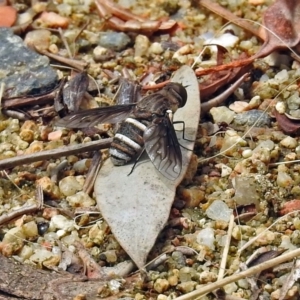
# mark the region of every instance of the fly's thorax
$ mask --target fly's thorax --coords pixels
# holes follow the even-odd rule
[[[179,83],[171,82],[167,84],[166,85],[162,91],[163,92],[164,92],[166,96],[172,104],[174,107],[174,105],[178,107],[176,108],[180,108],[182,107],[186,104],[187,98],[187,92],[185,88]],[[173,111],[174,112],[177,110]]]
[[[110,154],[113,164],[118,165],[123,165],[130,161],[140,153],[144,145],[143,134],[149,123],[148,121],[144,120],[139,120],[132,118],[128,118],[123,122],[121,123],[116,133],[110,148]]]

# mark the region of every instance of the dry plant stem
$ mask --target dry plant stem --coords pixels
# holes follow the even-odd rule
[[[91,193],[93,189],[95,180],[101,166],[101,164],[102,156],[100,151],[96,151],[92,159],[92,162],[87,174],[85,182],[83,186],[83,191],[88,194],[92,194]]]
[[[36,49],[38,53],[45,55],[50,58],[74,68],[80,71],[84,71],[86,69],[87,65],[87,63],[82,61],[74,60],[76,59],[71,59],[59,56],[51,53],[47,51],[43,51]]]
[[[25,214],[30,214],[35,212],[43,207],[43,192],[41,186],[38,185],[37,187],[36,196],[38,202],[35,204],[28,205],[26,204],[22,207],[18,209],[2,215],[0,217],[0,225],[4,224],[10,221],[11,220],[16,218]]]
[[[21,97],[15,98],[3,99],[2,104],[2,108],[14,108],[24,106],[33,105],[37,105],[46,104],[53,100],[58,92],[59,88],[56,88],[56,89],[52,91],[49,93],[38,96],[30,97]]]
[[[28,164],[34,162],[52,159],[53,158],[57,158],[70,155],[102,149],[109,148],[112,142],[113,138],[109,138],[101,140],[89,142],[89,143],[74,145],[67,146],[56,149],[44,151],[27,155],[22,155],[11,158],[0,160],[0,170],[6,169],[8,168],[12,168],[19,165]]]
[[[196,69],[195,72],[196,76],[201,76],[210,74],[216,72],[227,70],[231,70],[234,68],[240,68],[246,66],[250,64],[254,61],[256,57],[252,56],[251,57],[244,59],[240,60],[236,60],[231,62],[230,63],[217,66],[214,66],[210,68],[204,69]]]
[[[92,257],[84,247],[79,241],[75,241],[74,245],[78,251],[78,255],[84,263],[86,274],[89,279],[93,278],[94,279],[99,279],[104,280],[108,278],[106,273],[105,273],[101,267]]]
[[[247,243],[243,245],[243,247],[238,250],[237,253],[239,255],[248,247],[253,243],[263,234],[268,230],[273,227],[276,223],[283,220],[283,218],[284,218],[292,214],[299,213],[300,211],[300,210],[296,210],[287,214],[276,220],[276,221],[255,237],[247,242]]]
[[[65,37],[61,28],[60,26],[58,29],[58,30],[60,37],[67,51],[69,58],[73,58],[73,56],[71,52],[70,48]]]
[[[267,269],[272,268],[280,264],[291,260],[296,257],[300,256],[300,249],[296,249],[280,256],[250,268],[237,274],[232,275],[219,281],[209,284],[207,284],[192,292],[182,296],[176,298],[175,300],[191,300],[211,292],[228,284],[253,275]]]
[[[227,235],[227,237],[224,249],[222,254],[222,258],[219,271],[218,278],[217,280],[219,281],[220,280],[224,277],[226,265],[228,255],[231,239],[232,232],[234,224],[234,217],[233,213],[230,217],[229,225]]]
[[[237,297],[239,296],[226,295],[225,298],[225,300],[246,300],[248,299]]]
[[[238,17],[226,9],[210,0],[200,0],[199,3],[202,6],[218,15],[227,20],[235,24],[263,40],[264,40],[264,34],[262,34],[259,30],[259,29],[254,28],[253,24],[248,21]]]
[[[212,99],[207,102],[201,103],[201,115],[204,115],[209,112],[210,109],[223,103],[239,86],[248,78],[249,74],[248,72],[241,77],[226,90],[224,92]]]
[[[4,224],[8,222],[13,219],[25,214],[30,214],[35,212],[40,209],[38,205],[36,204],[32,204],[30,205],[25,205],[19,209],[2,215],[0,217],[0,225]]]
[[[122,19],[127,20],[135,20],[141,22],[147,21],[146,20],[146,19],[132,13],[128,10],[126,10],[120,6],[116,4],[111,1],[105,0],[98,0],[96,1],[96,5],[98,4],[100,5],[104,5],[110,13]]]
[[[165,253],[161,255],[153,260],[145,266],[147,271],[154,269],[165,262],[168,258],[166,254]]]

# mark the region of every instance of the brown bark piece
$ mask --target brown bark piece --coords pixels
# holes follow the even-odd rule
[[[23,265],[5,257],[0,254],[0,263],[1,267],[0,278],[0,299],[10,299],[53,300],[64,300],[73,299],[77,294],[85,295],[85,299],[88,300],[97,299],[97,291],[106,283],[99,281],[88,281],[83,277],[77,277],[66,273],[62,274],[56,273],[50,273],[49,271],[37,269],[29,265]]]

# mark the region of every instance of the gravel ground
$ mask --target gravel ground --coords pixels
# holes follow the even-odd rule
[[[148,260],[152,260],[165,253],[143,276],[124,289],[122,281],[109,281],[105,289],[99,292],[101,299],[112,296],[116,299],[196,299],[194,295],[187,294],[228,277],[236,275],[253,266],[258,266],[297,249],[300,245],[299,188],[300,176],[298,163],[300,148],[298,135],[283,133],[275,118],[273,108],[297,122],[299,114],[299,63],[292,58],[289,51],[285,50],[254,61],[250,71],[250,80],[240,85],[221,107],[214,107],[201,118],[191,164],[186,178],[178,188],[167,226],[160,234]],[[139,79],[142,84],[165,81],[180,66],[186,64],[200,70],[217,65],[217,47],[203,48],[204,43],[220,43],[227,48],[231,60],[237,60],[243,52],[250,56],[257,52],[262,43],[258,38],[200,6],[197,1],[156,0],[145,7],[143,0],[118,2],[135,14],[149,18],[166,20],[169,15],[179,23],[176,29],[147,34],[108,29],[107,21],[97,15],[94,1],[69,0],[50,3],[43,2],[25,3],[17,1],[14,5],[18,10],[19,20],[30,20],[33,12],[53,11],[57,14],[51,17],[44,14],[35,16],[32,28],[45,27],[49,29],[31,29],[22,37],[27,44],[67,58],[73,57],[88,64],[86,69],[91,79],[88,90],[94,97],[81,104],[86,108],[111,105],[119,84],[117,79],[126,67],[132,79]],[[76,241],[80,241],[91,256],[100,266],[114,268],[129,258],[98,213],[94,193],[83,188],[89,167],[93,164],[91,153],[77,153],[19,165],[1,172],[0,187],[1,253],[23,263],[50,270],[63,269],[73,273],[81,273],[83,266],[75,258],[68,265],[62,253],[77,253]],[[109,125],[100,125],[94,131],[65,129],[54,125],[58,117],[54,110],[46,116],[38,117],[35,106],[29,110],[35,113],[35,119],[26,121],[0,115],[0,159],[7,159],[23,154],[32,154],[46,150],[58,150],[65,145],[78,145],[113,137],[113,128]],[[197,299],[298,299],[300,293],[296,275],[297,261],[293,264],[290,257],[271,266],[222,284],[217,296],[211,293]],[[262,14],[273,1],[236,1],[218,1],[223,6],[238,16],[262,23]],[[71,75],[70,69],[53,66],[60,78]],[[203,84],[209,79],[208,75],[198,79]],[[212,98],[224,91],[223,87],[208,98]],[[108,151],[103,149],[103,158],[108,157]],[[41,209],[36,202],[44,200]],[[216,286],[210,292],[220,287]]]

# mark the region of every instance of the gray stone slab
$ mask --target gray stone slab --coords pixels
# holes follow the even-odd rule
[[[12,31],[6,28],[0,28],[0,83],[5,82],[5,90],[4,97],[16,97],[28,95],[42,94],[52,89],[56,84],[58,79],[56,71],[50,67],[48,58],[37,53],[26,47],[20,37],[13,34]]]

